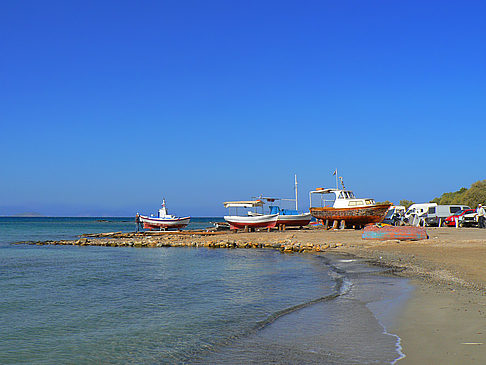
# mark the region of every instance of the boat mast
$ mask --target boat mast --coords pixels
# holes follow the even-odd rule
[[[298,190],[297,185],[298,185],[297,181],[297,177],[295,173],[294,177],[295,175],[295,209],[298,210]]]
[[[336,187],[337,191],[339,189],[338,180],[338,169],[336,168],[333,174],[334,175],[336,176]]]

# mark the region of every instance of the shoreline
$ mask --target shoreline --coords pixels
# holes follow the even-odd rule
[[[370,241],[361,239],[361,231],[326,231],[321,229],[291,230],[283,232],[221,233],[211,236],[192,234],[178,236],[169,234],[149,236],[137,240],[136,236],[127,237],[125,233],[119,238],[82,238],[78,240],[35,243],[33,244],[53,244],[144,247],[179,247],[236,248],[263,248],[276,249],[289,254],[300,252],[308,254],[324,252],[351,255],[365,260],[374,265],[388,267],[393,275],[408,278],[415,289],[396,319],[396,325],[386,330],[399,336],[405,357],[397,363],[402,364],[427,363],[484,363],[486,356],[486,328],[481,324],[486,323],[486,231],[475,228],[427,228],[429,240],[413,241]]]

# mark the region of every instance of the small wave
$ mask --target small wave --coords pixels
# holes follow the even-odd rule
[[[186,354],[185,361],[191,361],[191,363],[199,363],[203,359],[202,354],[204,353],[217,351],[217,349],[231,344],[242,338],[248,337],[263,329],[285,315],[289,314],[318,303],[327,302],[335,299],[349,292],[352,286],[352,282],[347,279],[345,271],[335,266],[330,259],[324,256],[318,256],[329,269],[329,275],[335,282],[333,293],[325,296],[302,303],[277,311],[270,315],[265,319],[256,323],[254,326],[239,334],[234,334],[219,343],[207,344],[202,348],[193,352],[190,354]]]
[[[383,323],[379,320],[377,318],[378,323],[382,326],[383,330],[383,334],[393,337],[396,339],[395,346],[396,351],[398,355],[398,357],[391,362],[391,365],[394,365],[399,361],[406,357],[401,344],[401,339],[398,335],[388,332],[386,328]]]
[[[260,330],[272,323],[279,318],[290,313],[294,312],[317,303],[329,301],[337,298],[342,295],[340,290],[338,292],[319,298],[284,309],[274,313],[264,320],[257,323],[254,327],[252,332],[255,331]],[[340,288],[342,287],[342,280],[341,282]]]
[[[330,275],[335,281],[334,293],[332,294],[303,303],[275,312],[264,320],[259,322],[254,326],[253,331],[260,330],[272,323],[279,318],[285,315],[315,304],[328,301],[335,299],[348,292],[352,286],[351,281],[346,278],[346,272],[332,264],[331,260],[324,256],[318,256],[323,260],[325,265],[329,267],[330,271]]]

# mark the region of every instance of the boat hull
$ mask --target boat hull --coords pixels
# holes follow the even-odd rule
[[[274,214],[272,215],[245,216],[224,216],[225,221],[229,223],[231,229],[239,229],[247,227],[252,228],[261,227],[272,228],[276,226],[278,214]]]
[[[287,215],[281,215],[279,214],[277,218],[277,225],[294,226],[305,226],[309,224],[313,216],[309,213],[303,213],[305,214]]]
[[[378,204],[380,205],[363,206],[347,208],[318,207],[309,209],[312,216],[320,220],[337,221],[345,221],[347,225],[365,225],[371,223],[379,223],[383,220],[391,204]]]
[[[369,225],[364,228],[362,235],[362,239],[373,240],[420,240],[428,238],[425,228],[421,227],[407,226],[396,226],[382,225],[376,224],[378,225]]]
[[[183,228],[188,225],[190,221],[190,217],[174,218],[167,219],[165,218],[158,218],[152,217],[140,216],[140,222],[143,223],[143,227],[147,229],[155,229],[178,228]]]

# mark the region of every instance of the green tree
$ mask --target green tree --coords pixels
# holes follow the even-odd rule
[[[403,206],[407,209],[413,204],[414,204],[414,202],[410,200],[400,200],[399,204]]]
[[[486,204],[486,180],[481,180],[483,181],[478,181],[472,184],[470,189],[465,192],[464,197],[464,202],[472,208],[476,207],[479,204]]]
[[[376,202],[376,204],[380,205],[387,204],[394,205],[393,203],[388,200],[387,200],[383,202]]]
[[[450,192],[442,194],[441,196],[430,201],[436,203],[440,205],[461,204],[470,206],[472,208],[476,207],[479,203],[483,204],[486,203],[486,180],[476,181],[478,182],[473,183],[469,189],[465,188],[464,187],[455,192]]]
[[[430,201],[432,203],[436,203],[439,205],[461,204],[465,204],[465,198],[464,196],[468,189],[463,187],[459,190],[455,192],[453,192],[443,193],[441,196]]]

